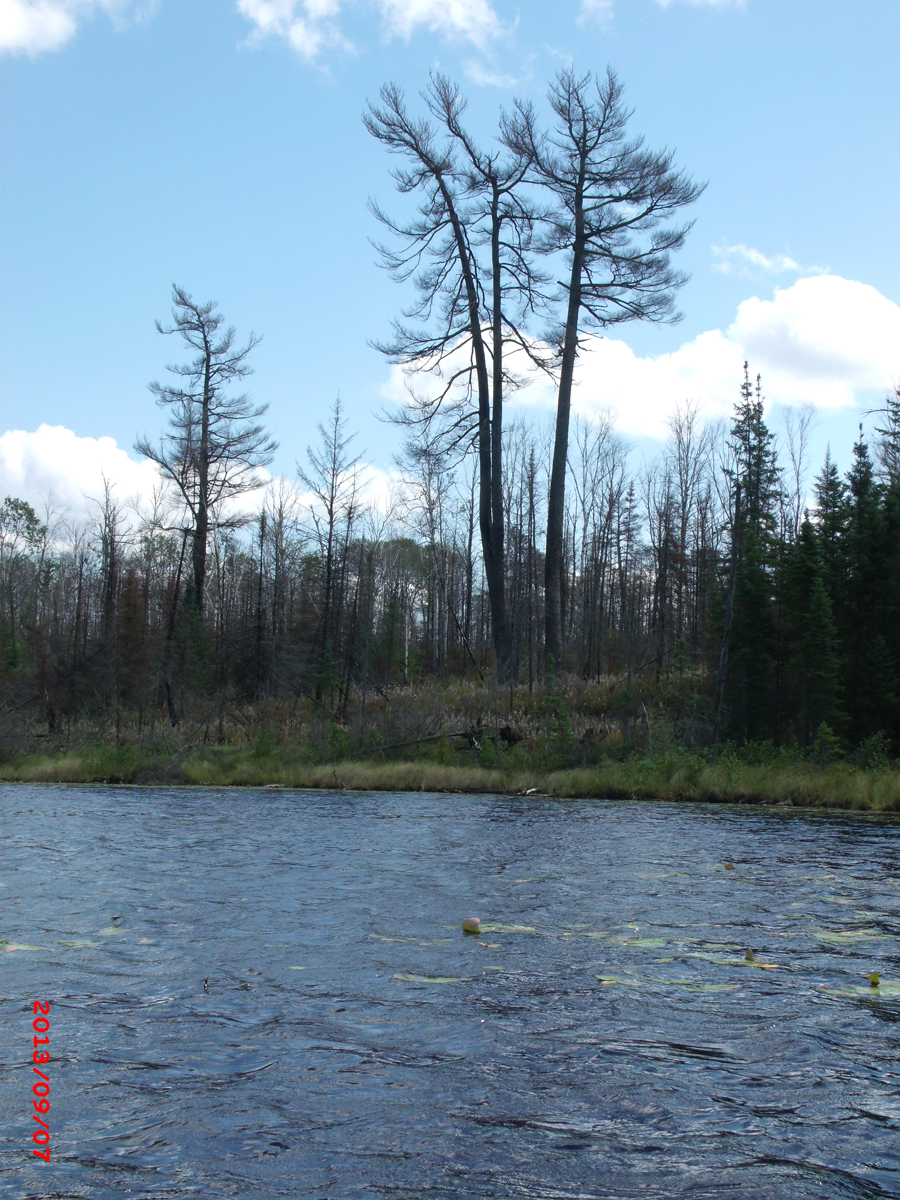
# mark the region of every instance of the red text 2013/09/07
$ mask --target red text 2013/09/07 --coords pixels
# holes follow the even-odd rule
[[[39,1148],[34,1149],[33,1154],[49,1162],[50,1155],[49,1148],[50,1133],[48,1125],[41,1115],[49,1112],[49,1077],[40,1070],[38,1065],[33,1065],[33,1071],[39,1078],[33,1083],[33,1116],[39,1127],[33,1133],[33,1140]],[[33,1001],[33,1063],[43,1065],[49,1062],[50,1056],[47,1047],[49,1043],[49,1002]]]

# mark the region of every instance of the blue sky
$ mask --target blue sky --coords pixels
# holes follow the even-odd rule
[[[685,320],[675,327],[624,325],[586,357],[576,401],[583,414],[612,405],[624,435],[651,449],[674,403],[692,397],[712,415],[728,411],[746,354],[772,402],[818,406],[820,450],[828,439],[843,463],[859,418],[900,376],[900,237],[898,233],[900,93],[900,4],[878,0],[852,6],[837,0],[562,0],[555,4],[491,0],[0,0],[2,70],[2,289],[0,427],[0,452],[0,491],[34,492],[103,463],[131,478],[125,459],[138,433],[157,434],[164,420],[147,388],[179,351],[153,327],[168,316],[170,283],[177,280],[199,299],[215,298],[240,333],[262,333],[251,385],[281,446],[274,468],[289,475],[338,392],[372,462],[389,467],[397,432],[372,416],[403,389],[368,339],[383,337],[408,296],[380,270],[368,240],[379,232],[365,205],[371,195],[398,212],[387,157],[361,126],[360,114],[385,81],[396,81],[413,100],[434,67],[459,80],[470,100],[470,124],[487,141],[500,108],[522,95],[542,106],[548,80],[560,66],[618,71],[634,114],[630,127],[653,147],[674,146],[679,164],[708,184],[679,264],[693,276],[679,299]],[[551,402],[538,387],[522,399],[534,412]],[[41,424],[71,432],[38,435]]]

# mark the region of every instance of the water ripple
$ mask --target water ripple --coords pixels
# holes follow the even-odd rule
[[[3,787],[4,871],[0,879],[1,1103],[0,1166],[10,1200],[130,1197],[379,1200],[714,1198],[899,1197],[900,1182],[900,973],[900,826],[889,820],[662,805],[501,798],[115,788]],[[31,1000],[51,1000],[51,1164],[30,1156]],[[463,937],[458,922],[475,913],[486,928],[479,938]]]

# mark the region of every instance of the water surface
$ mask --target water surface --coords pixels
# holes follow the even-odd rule
[[[36,949],[1,948],[0,1172],[5,1197],[237,1197],[330,1200],[452,1200],[469,1197],[611,1200],[629,1197],[900,1197],[900,827],[892,821],[661,804],[477,797],[183,789],[4,787],[0,793],[4,837],[0,882],[0,939]],[[51,1164],[30,1156],[32,1000],[51,1000]],[[467,914],[498,927],[467,938],[458,927]],[[868,987],[872,969],[886,982]]]

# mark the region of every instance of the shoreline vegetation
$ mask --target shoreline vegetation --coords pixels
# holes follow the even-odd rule
[[[351,791],[430,792],[453,794],[544,795],[554,799],[622,799],[741,804],[783,808],[798,807],[900,815],[900,771],[866,771],[842,764],[826,768],[808,764],[791,768],[726,763],[710,764],[692,756],[682,756],[676,761],[654,759],[530,773],[475,767],[458,767],[422,762],[341,761],[317,765],[275,760],[255,761],[238,751],[224,755],[193,751],[189,755],[166,757],[153,752],[131,753],[132,747],[120,747],[117,754],[106,748],[47,756],[30,755],[0,767],[0,783],[62,783],[218,787],[257,787]]]
[[[457,682],[405,688],[371,701],[340,721],[311,704],[214,705],[203,717],[171,728],[162,712],[151,722],[120,712],[104,721],[79,723],[54,739],[35,727],[0,740],[0,783],[23,782],[231,787],[236,786],[410,792],[541,794],[554,798],[649,799],[900,813],[900,762],[890,760],[886,738],[876,736],[848,755],[830,730],[823,729],[808,752],[767,742],[685,747],[685,730],[673,717],[673,690],[689,694],[691,682],[684,676],[677,687],[629,686],[626,680],[608,680],[605,687],[570,679],[553,689],[503,689]]]

